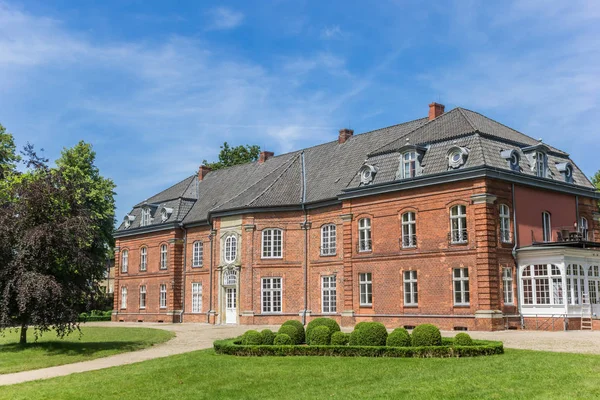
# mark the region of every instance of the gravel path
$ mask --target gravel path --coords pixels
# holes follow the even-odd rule
[[[238,336],[249,329],[261,330],[267,328],[277,330],[279,326],[225,326],[202,324],[186,324],[130,323],[107,323],[87,323],[88,326],[148,327],[168,330],[176,333],[176,337],[165,343],[142,350],[107,357],[88,361],[29,371],[0,375],[0,386],[67,375],[75,373],[95,370],[134,363],[212,347],[214,340]],[[600,354],[600,332],[585,331],[551,332],[527,331],[499,331],[497,332],[467,332],[475,339],[503,341],[506,348],[593,354]],[[458,332],[441,332],[445,336],[453,336]]]

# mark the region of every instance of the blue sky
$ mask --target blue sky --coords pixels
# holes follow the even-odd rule
[[[94,145],[102,173],[117,182],[118,221],[136,203],[196,172],[203,159],[215,160],[221,143],[226,140],[231,144],[256,144],[277,154],[336,139],[338,128],[349,127],[358,133],[426,116],[431,100],[445,104],[447,110],[462,105],[567,151],[588,176],[600,169],[598,121],[600,106],[600,1],[551,2],[535,0],[517,2],[437,1],[241,1],[237,2],[181,1],[0,1],[0,122],[15,136],[19,147],[29,141],[45,149],[45,155],[54,160],[64,146],[69,147],[82,139]]]

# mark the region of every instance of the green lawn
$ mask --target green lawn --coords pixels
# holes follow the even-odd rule
[[[19,333],[5,331],[4,336],[0,336],[0,374],[4,374],[53,366],[88,360],[141,349],[167,341],[175,335],[171,332],[157,329],[139,328],[105,327],[91,327],[81,326],[82,336],[76,331],[62,340],[57,338],[55,333],[51,332],[45,333],[35,344],[32,329],[28,331],[28,344],[24,346],[18,345]]]
[[[449,399],[482,398],[490,399],[507,398],[543,398],[547,399],[600,398],[600,356],[513,350],[507,349],[505,355],[455,359],[339,358],[315,357],[241,357],[218,355],[212,350],[200,351],[119,367],[0,388],[0,399],[166,399],[236,399],[357,398],[400,398]]]

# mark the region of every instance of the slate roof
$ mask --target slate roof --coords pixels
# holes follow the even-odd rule
[[[295,206],[337,199],[343,190],[360,186],[360,169],[365,163],[379,168],[372,184],[398,181],[401,177],[399,173],[401,148],[407,144],[424,146],[426,150],[421,161],[422,175],[439,174],[450,170],[447,155],[451,146],[461,146],[470,151],[462,168],[485,166],[511,171],[508,163],[500,154],[503,150],[514,149],[520,156],[521,174],[535,176],[533,161],[522,151],[527,147],[538,145],[539,141],[475,112],[461,108],[456,108],[431,121],[424,118],[352,136],[343,144],[334,141],[270,158],[264,163],[254,162],[209,172],[201,182],[193,175],[148,199],[137,204],[130,213],[135,219],[130,228],[126,229],[122,223],[117,232],[139,227],[143,205],[152,205],[153,218],[150,226],[158,226],[163,223],[158,213],[161,207],[173,208],[173,213],[166,222],[201,223],[208,220],[210,214],[253,208]],[[549,149],[548,154],[549,179],[565,181],[556,167],[557,163],[570,162],[573,167],[574,185],[591,189],[594,187],[577,166],[568,158],[568,154],[546,145]]]

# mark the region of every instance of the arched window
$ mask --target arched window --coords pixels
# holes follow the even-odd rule
[[[582,295],[585,289],[585,273],[583,268],[581,265],[573,264],[569,264],[567,268],[567,298],[568,304],[573,305],[577,305],[582,304]]]
[[[546,173],[547,161],[546,154],[543,152],[539,151],[535,153],[535,154],[536,176],[541,177],[546,177]]]
[[[405,179],[412,178],[416,176],[417,164],[417,155],[416,151],[408,151],[403,154],[402,159],[402,178]]]
[[[562,286],[562,278],[560,270],[556,265],[550,264],[544,264],[540,265],[530,265],[523,268],[522,275],[523,305],[560,305],[564,304],[564,296]]]
[[[417,243],[416,238],[416,216],[414,212],[407,212],[402,215],[402,247],[407,248],[416,247]]]
[[[466,243],[468,239],[467,231],[466,205],[455,205],[450,210],[451,234],[451,243],[455,244],[460,243]]]
[[[321,255],[336,255],[336,226],[333,224],[328,224],[321,227]]]
[[[203,242],[199,241],[197,241],[193,243],[193,255],[192,266],[195,267],[202,267],[203,263]]]
[[[504,204],[501,204],[499,209],[500,225],[500,235],[502,243],[511,243],[510,228],[510,210],[508,206]]]
[[[371,251],[372,249],[371,221],[370,218],[363,218],[358,221],[359,223],[359,252]]]
[[[127,273],[128,271],[128,250],[123,250],[122,253],[121,268],[121,272],[123,273]]]
[[[551,242],[552,240],[551,216],[549,212],[547,212],[543,212],[542,215],[543,242]]]
[[[146,271],[147,269],[147,247],[142,247],[140,250],[140,271]]]
[[[282,258],[282,229],[267,229],[262,231],[262,258]]]
[[[588,241],[588,231],[589,233],[588,226],[588,221],[585,217],[581,217],[580,219],[579,228],[581,235],[582,240]]]
[[[223,285],[228,286],[236,285],[237,283],[237,271],[233,269],[229,269],[224,271],[223,276]]]
[[[168,253],[168,248],[166,244],[164,244],[160,246],[160,269],[162,270],[167,269],[167,263],[168,257],[167,259]]]
[[[237,256],[237,237],[234,235],[230,235],[225,238],[224,252],[224,258],[225,262],[230,263],[234,262],[236,260]]]

